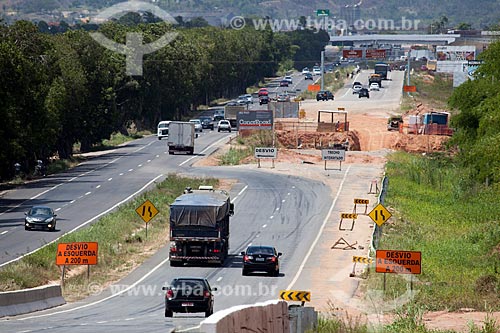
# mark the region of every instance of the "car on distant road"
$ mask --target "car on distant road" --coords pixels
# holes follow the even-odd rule
[[[269,96],[265,95],[267,96],[261,96],[259,99],[259,105],[268,104],[269,104]]]
[[[218,122],[217,129],[218,127],[218,132],[225,131],[231,132],[231,125],[229,120],[221,120]]]
[[[199,118],[201,122],[202,126],[203,129],[207,129],[214,130],[214,124],[212,120],[212,117],[208,116],[200,116]]]
[[[321,75],[321,68],[319,66],[315,66],[314,68],[313,66],[313,75]]]
[[[282,87],[288,87],[289,85],[289,81],[283,79],[282,81],[281,79],[279,86]]]
[[[249,245],[245,251],[241,252],[241,254],[243,257],[243,262],[242,275],[247,275],[252,272],[258,271],[265,272],[273,276],[279,276],[280,270],[279,262],[279,258],[282,256],[282,252],[277,252],[275,248],[271,246],[257,245]]]
[[[287,94],[279,94],[277,97],[277,102],[290,102],[290,96]]]
[[[307,80],[314,80],[313,77],[314,76],[310,73],[308,73],[304,75],[304,79]]]
[[[189,122],[194,124],[195,128],[195,132],[202,132],[203,130],[203,129],[200,119],[193,119],[189,120]]]
[[[359,92],[363,87],[361,84],[355,84],[357,83],[353,84],[352,91],[353,89],[353,94],[358,94]]]
[[[47,206],[33,206],[29,211],[25,213],[25,230],[40,229],[44,230],[55,231],[56,225],[56,218],[58,216],[54,213],[53,209]]]
[[[253,104],[253,99],[251,94],[243,94],[245,95],[241,95],[238,97],[238,101],[241,101],[245,103],[246,104]]]
[[[374,82],[370,84],[369,90],[372,91],[379,91],[380,89],[379,84],[375,82]]]
[[[260,88],[258,92],[258,97],[264,96],[268,96],[269,93],[267,88]]]
[[[293,84],[293,81],[292,76],[288,75],[284,77],[284,80],[288,81],[289,84]]]
[[[212,288],[207,279],[200,277],[179,277],[173,279],[170,284],[171,285],[162,288],[165,292],[165,307],[164,311],[165,317],[173,317],[173,312],[191,313],[204,312],[206,318],[213,314],[214,304],[214,298],[213,291],[217,291],[217,288]]]
[[[334,96],[330,91],[326,90],[327,91],[318,91],[316,95],[316,100],[318,101],[322,100],[323,101],[334,100]]]
[[[369,90],[366,88],[361,88],[358,93],[358,97],[360,98],[365,97],[369,98],[370,97],[369,94]]]
[[[246,105],[246,102],[242,100],[231,100],[233,101],[229,101],[226,105],[231,106],[237,106]]]
[[[306,74],[310,74],[310,71],[308,67],[304,67],[302,70],[302,74],[304,75]]]

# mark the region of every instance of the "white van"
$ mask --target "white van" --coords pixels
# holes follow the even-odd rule
[[[158,123],[157,134],[159,140],[160,140],[164,137],[168,137],[170,121],[161,121]]]

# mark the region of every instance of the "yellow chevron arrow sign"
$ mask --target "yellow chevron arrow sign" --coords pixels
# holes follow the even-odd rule
[[[310,302],[311,298],[310,292],[306,291],[283,290],[282,290],[280,292],[280,299],[288,301],[295,301]]]
[[[374,259],[365,257],[359,256],[353,256],[352,262],[359,263],[370,264],[374,261],[372,260]]]
[[[357,219],[358,215],[354,213],[341,213],[341,219]]]

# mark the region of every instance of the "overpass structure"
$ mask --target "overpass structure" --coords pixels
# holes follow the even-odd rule
[[[453,43],[462,36],[459,34],[366,34],[364,35],[334,36],[330,36],[330,43],[334,46],[358,46],[362,44],[417,44],[440,45],[447,45]]]

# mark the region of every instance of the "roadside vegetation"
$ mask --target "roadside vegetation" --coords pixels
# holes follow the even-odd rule
[[[487,186],[471,183],[467,170],[459,167],[454,159],[444,154],[437,154],[430,156],[413,155],[405,153],[396,153],[390,156],[386,168],[389,184],[385,205],[393,210],[394,215],[383,227],[383,235],[379,248],[422,251],[422,274],[415,277],[413,284],[418,293],[415,299],[416,304],[431,311],[447,309],[454,311],[464,308],[471,308],[482,311],[500,310],[500,227],[498,220],[500,209],[496,199],[500,196],[500,186]],[[405,293],[409,287],[408,281],[397,275],[391,274],[387,278],[386,299],[392,299]],[[383,290],[383,274],[370,274],[369,289]]]
[[[452,331],[435,331],[427,329],[422,318],[426,311],[470,309],[489,313],[500,311],[500,207],[497,202],[500,195],[500,119],[500,89],[497,81],[500,76],[500,42],[490,44],[489,49],[482,53],[485,64],[479,67],[475,80],[467,81],[453,91],[450,78],[436,75],[432,78],[423,73],[413,76],[413,83],[417,85],[416,101],[425,103],[437,109],[452,110],[451,126],[457,131],[450,141],[449,150],[441,153],[418,155],[400,152],[390,155],[386,167],[389,184],[385,205],[393,212],[393,217],[383,225],[383,235],[379,245],[379,249],[411,250],[422,252],[422,274],[414,277],[411,283],[401,275],[390,274],[386,275],[386,285],[379,306],[400,298],[412,287],[417,292],[412,300],[402,302],[391,324],[373,330],[384,332],[414,332],[423,333]],[[365,327],[352,328],[348,319],[330,316],[320,322],[319,332],[365,332]],[[470,322],[467,333],[495,333],[500,331],[500,323],[495,321],[491,315],[487,315],[480,326]],[[364,287],[368,290],[384,290],[384,275],[371,271]]]
[[[61,273],[61,268],[55,265],[57,243],[74,242],[99,242],[98,265],[90,266],[90,280],[87,279],[87,266],[68,266],[63,295],[68,302],[83,298],[96,290],[89,290],[89,283],[103,287],[122,278],[149,257],[168,243],[169,223],[169,205],[177,196],[181,195],[186,186],[198,189],[198,185],[211,185],[217,188],[218,180],[210,178],[185,178],[171,173],[163,182],[157,184],[156,188],[137,197],[110,213],[105,215],[92,225],[62,237],[55,243],[50,244],[18,261],[8,265],[0,271],[0,291],[16,290],[44,285],[50,282],[60,283]],[[145,224],[135,211],[146,199],[151,201],[160,212],[148,223],[147,238]],[[64,222],[60,220],[59,225]]]
[[[175,29],[178,34],[174,41],[160,50],[144,57],[143,72],[139,77],[126,74],[125,57],[107,50],[92,39],[89,33],[80,26],[68,28],[63,32],[53,34],[30,22],[18,21],[11,25],[0,25],[0,70],[5,81],[0,90],[0,112],[4,121],[0,130],[1,136],[8,139],[0,149],[0,176],[2,180],[14,178],[18,172],[14,163],[20,163],[22,172],[29,174],[40,159],[48,166],[54,159],[70,159],[73,155],[73,145],[78,144],[80,153],[92,151],[115,133],[126,135],[129,124],[135,124],[138,130],[154,130],[159,120],[183,120],[200,105],[241,95],[248,86],[256,86],[279,71],[312,64],[319,60],[320,52],[329,41],[329,35],[324,31],[300,30],[283,33],[270,30],[257,30],[249,27],[239,30],[210,27],[181,26]],[[146,16],[136,21],[128,14],[118,20],[93,27],[113,41],[123,44],[127,33],[134,32],[142,34],[147,42],[156,40],[174,28],[164,22],[149,22]]]
[[[232,142],[230,147],[228,151],[224,154],[219,157],[219,165],[238,165],[244,160],[254,155],[255,149],[257,147],[271,147],[273,142],[272,137],[272,131],[266,130],[262,130],[260,131],[254,132],[250,135],[240,135]],[[277,146],[279,144],[276,140]]]
[[[417,71],[411,75],[411,79],[410,84],[417,87],[417,93],[411,93],[411,97],[406,94],[404,96],[402,106],[403,111],[413,108],[415,108],[418,103],[423,102],[431,108],[433,108],[437,111],[443,111],[449,109],[447,102],[453,93],[453,77],[446,73],[436,73],[434,72],[431,74],[426,71]]]

